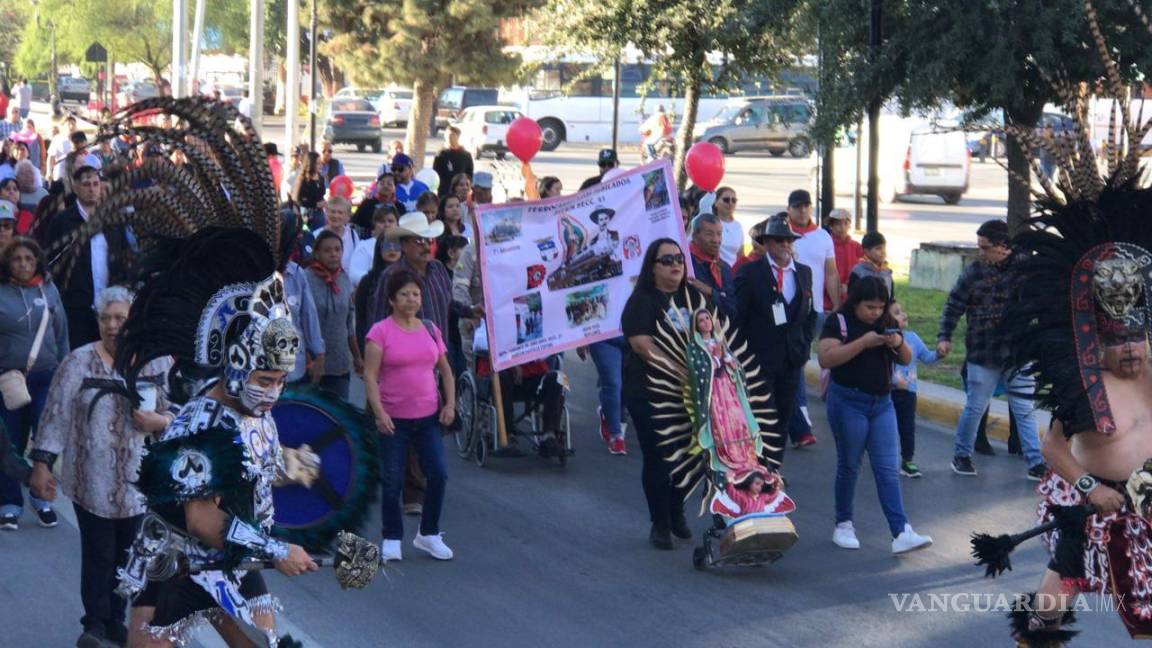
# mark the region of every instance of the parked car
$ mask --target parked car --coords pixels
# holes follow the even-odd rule
[[[473,106],[465,109],[453,124],[461,129],[460,143],[461,147],[471,152],[474,159],[478,159],[486,152],[492,152],[497,159],[504,159],[508,149],[506,143],[508,127],[515,120],[525,115],[519,111],[505,106],[489,105],[487,106]]]
[[[879,171],[879,200],[890,203],[908,195],[937,195],[948,204],[958,204],[969,188],[970,158],[965,132],[956,124],[934,122],[882,113],[880,124]],[[834,150],[835,188],[839,194],[853,195],[858,180],[861,194],[867,194],[867,129],[863,129],[859,142],[852,137],[844,138]],[[860,177],[856,177],[856,145],[862,145]],[[818,172],[814,154],[809,177],[814,188]]]
[[[499,102],[499,90],[494,88],[479,88],[455,86],[443,90],[437,99],[433,129],[433,134],[445,127],[451,122],[459,119],[465,109],[475,106],[497,106]]]
[[[411,108],[414,93],[411,89],[395,87],[368,89],[359,89],[352,87],[347,87],[337,91],[336,98],[352,98],[356,97],[366,99],[376,107],[380,114],[382,125],[401,127],[406,126]]]
[[[383,136],[379,114],[373,105],[367,100],[362,98],[337,97],[332,99],[327,108],[323,139],[334,144],[354,144],[361,152],[370,146],[375,154],[383,150]]]
[[[160,94],[159,89],[153,80],[144,80],[143,81],[133,82],[123,85],[117,95],[117,105],[122,108],[142,100],[156,97]]]
[[[788,152],[794,157],[807,157],[811,149],[808,131],[813,111],[809,102],[802,97],[783,95],[779,96],[747,97],[731,100],[712,118],[695,126],[693,139],[713,143],[727,154],[745,150],[767,150],[776,157]]]
[[[67,76],[59,76],[57,85],[58,93],[61,101],[74,101],[86,104],[89,100],[91,91],[90,83],[85,79],[79,77]]]

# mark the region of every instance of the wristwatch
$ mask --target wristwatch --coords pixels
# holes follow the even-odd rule
[[[1090,474],[1086,473],[1077,479],[1074,485],[1077,491],[1086,496],[1099,485],[1099,481]]]

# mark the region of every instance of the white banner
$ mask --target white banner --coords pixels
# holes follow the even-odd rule
[[[477,209],[478,239],[492,365],[500,370],[619,335],[621,314],[639,273],[647,246],[654,240],[667,237],[677,241],[688,259],[683,222],[670,164],[664,159],[620,174],[596,186],[573,195],[537,201],[481,206]]]

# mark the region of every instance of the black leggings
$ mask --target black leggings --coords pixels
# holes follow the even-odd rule
[[[902,389],[892,389],[891,397],[895,411],[899,435],[901,455],[902,461],[909,462],[913,460],[915,449],[915,433],[917,396],[916,392]]]
[[[674,487],[670,472],[673,466],[665,458],[675,451],[676,446],[661,446],[657,445],[665,438],[655,432],[656,423],[653,419],[655,411],[649,398],[627,397],[626,406],[632,419],[637,439],[641,448],[643,461],[642,476],[642,484],[647,501],[652,524],[659,529],[666,530],[670,529],[673,518],[683,516],[685,490]]]

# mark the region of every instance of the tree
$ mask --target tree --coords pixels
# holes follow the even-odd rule
[[[827,63],[838,66],[821,92],[827,94],[821,128],[850,123],[871,96],[895,96],[904,109],[932,108],[947,100],[978,115],[1001,110],[1009,126],[1031,128],[1037,124],[1046,103],[1062,103],[1057,86],[1095,85],[1104,75],[1104,66],[1089,29],[1084,0],[971,0],[966,2],[915,0],[885,1],[884,46],[876,65],[864,63],[867,41],[868,8],[857,0],[827,0],[832,6],[828,14],[838,16],[835,28],[824,33],[835,39],[845,55]],[[1142,78],[1141,71],[1152,67],[1152,51],[1147,48],[1148,33],[1127,0],[1097,0],[1100,27],[1121,72],[1128,81]],[[1029,188],[1024,182],[1009,182],[1008,221],[1014,232],[1030,213]],[[1029,183],[1031,178],[1030,153],[1008,139],[1008,173]]]
[[[601,61],[613,61],[628,43],[653,62],[653,76],[674,81],[683,87],[685,107],[677,138],[674,165],[678,186],[682,189],[686,183],[684,157],[692,141],[700,97],[705,93],[733,90],[746,76],[771,75],[793,62],[799,47],[794,37],[799,0],[552,0],[543,11],[550,26],[547,38],[551,43],[598,56]]]
[[[394,2],[377,2],[373,0],[334,0],[321,4],[321,20],[333,33],[331,39],[321,43],[321,51],[332,56],[357,85],[382,85],[394,83],[413,87],[414,99],[408,122],[406,147],[418,168],[422,167],[429,126],[439,91],[453,83],[495,85],[511,82],[519,70],[519,57],[503,51],[504,44],[499,35],[500,19],[521,15],[538,4],[536,0],[401,0]]]

